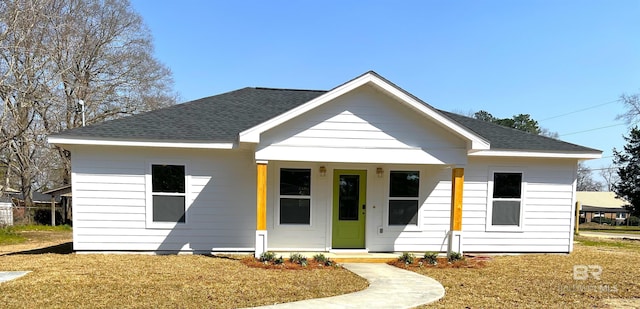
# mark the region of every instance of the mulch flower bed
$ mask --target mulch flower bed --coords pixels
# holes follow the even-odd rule
[[[309,260],[305,266],[301,265],[302,264],[292,262],[287,258],[284,259],[284,262],[277,264],[273,262],[263,262],[256,258],[252,257],[247,257],[240,260],[243,264],[249,267],[256,268],[268,269],[289,270],[303,270],[326,269],[330,269],[343,268],[338,264],[336,264],[329,266],[323,263],[317,262],[313,260]]]
[[[491,260],[491,258],[486,256],[465,256],[464,259],[458,260],[451,262],[450,263],[446,257],[438,257],[436,265],[428,263],[425,259],[419,258],[415,258],[413,262],[409,264],[404,261],[396,260],[388,262],[389,265],[395,266],[399,268],[407,269],[422,268],[473,268],[471,269],[483,268],[486,266],[487,262]]]

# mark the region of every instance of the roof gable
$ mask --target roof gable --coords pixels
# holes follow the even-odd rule
[[[370,71],[331,90],[311,100],[284,113],[257,125],[247,130],[240,132],[239,139],[240,142],[257,143],[260,141],[260,134],[281,124],[311,110],[329,102],[336,98],[365,85],[371,85],[380,89],[385,93],[401,102],[435,122],[441,125],[456,134],[466,139],[471,144],[469,148],[478,150],[489,149],[489,142],[480,136],[448,118],[443,115],[434,108],[390,82],[383,78],[373,71]]]

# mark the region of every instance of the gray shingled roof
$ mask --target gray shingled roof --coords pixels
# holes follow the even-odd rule
[[[498,125],[480,120],[440,110],[441,113],[463,126],[481,136],[490,142],[491,150],[517,150],[540,151],[577,152],[601,152],[598,150],[586,147],[543,136],[532,134],[515,129]]]
[[[104,122],[99,124],[63,131],[55,137],[89,138],[126,140],[175,141],[206,142],[236,142],[239,133],[304,103],[326,92],[325,91],[297,90],[258,88],[245,88],[188,102],[141,114]]]
[[[196,100],[162,109],[94,125],[65,131],[55,135],[57,137],[126,140],[206,142],[237,142],[239,133],[303,104],[327,92],[325,91],[260,88],[244,88],[238,90]],[[492,150],[555,151],[562,152],[601,152],[597,150],[501,126],[475,119],[439,110],[442,114],[479,135],[490,142]]]

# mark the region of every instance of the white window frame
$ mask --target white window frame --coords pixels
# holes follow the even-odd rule
[[[384,185],[385,189],[385,202],[383,223],[383,227],[391,231],[420,231],[421,221],[422,221],[421,210],[422,206],[421,201],[423,200],[422,197],[424,178],[425,172],[421,169],[415,169],[389,168],[387,173],[385,173]],[[418,197],[390,197],[391,173],[393,172],[418,172],[420,179],[418,189]],[[418,200],[417,219],[416,224],[400,225],[389,225],[390,211],[390,200]]]
[[[489,171],[487,182],[487,201],[486,224],[486,231],[507,232],[522,232],[525,224],[524,219],[525,218],[524,214],[526,209],[526,184],[527,184],[525,171],[521,168],[496,168]],[[500,198],[494,200],[509,201],[520,201],[519,225],[492,225],[493,204],[494,198],[493,199],[494,175],[498,173],[519,173],[522,175],[521,184],[521,194],[519,199],[511,198]]]
[[[274,215],[275,215],[275,221],[277,226],[283,228],[288,228],[311,227],[313,224],[313,200],[312,198],[314,190],[314,168],[307,166],[279,166],[276,168],[275,183],[275,194],[277,207],[276,207]],[[281,195],[280,190],[281,182],[280,184],[281,172],[282,169],[292,169],[309,170],[310,174],[310,186],[309,190],[310,195]],[[281,205],[281,198],[302,199],[309,199],[309,224],[280,223]]]
[[[190,173],[188,167],[189,166],[188,162],[180,161],[165,161],[160,160],[156,161],[150,161],[145,165],[147,165],[145,177],[145,190],[146,194],[145,199],[145,214],[146,228],[159,229],[165,229],[186,228],[190,220],[190,214],[189,209],[191,204],[190,193]],[[175,193],[153,192],[152,187],[152,165],[169,165],[184,166],[185,178],[185,193]],[[185,222],[157,222],[153,221],[153,195],[176,196],[185,196]]]

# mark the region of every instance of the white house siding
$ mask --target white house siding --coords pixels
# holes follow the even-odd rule
[[[372,225],[372,229],[367,232],[367,246],[370,251],[446,251],[447,245],[447,231],[449,230],[451,197],[451,169],[442,166],[424,165],[419,166],[403,165],[386,165],[385,170],[385,175],[379,180],[377,188],[371,188],[372,193],[378,197],[378,203],[381,205],[374,218],[369,217],[367,223]],[[389,226],[387,213],[389,180],[388,172],[394,170],[420,170],[420,203],[418,225],[409,227]]]
[[[267,201],[267,219],[268,241],[268,249],[278,251],[293,251],[297,250],[314,251],[325,251],[327,248],[327,230],[329,219],[327,216],[331,214],[331,201],[330,182],[332,178],[331,171],[328,171],[324,177],[320,177],[319,172],[320,163],[283,162],[271,161],[268,166]],[[311,170],[311,225],[279,225],[279,183],[278,181],[280,168],[307,168]]]
[[[426,165],[359,164],[347,163],[316,163],[271,161],[269,165],[268,178],[268,201],[267,212],[268,246],[270,250],[278,251],[315,250],[323,251],[331,249],[332,193],[333,170],[340,169],[367,170],[366,222],[366,249],[370,251],[446,251],[446,233],[449,228],[450,188],[451,169],[442,166]],[[310,225],[279,225],[277,213],[278,209],[278,192],[277,174],[280,168],[310,168],[312,173],[312,212]],[[418,227],[406,228],[395,226],[388,226],[387,208],[388,202],[389,172],[396,170],[419,170],[421,175],[421,190],[420,197],[421,203]],[[319,166],[325,166],[327,171],[325,176],[319,176]],[[375,175],[378,166],[384,170],[382,177]]]
[[[441,164],[465,164],[467,144],[464,140],[434,122],[427,120],[423,115],[377,90],[371,86],[363,86],[357,89],[262,134],[256,153],[256,160],[267,160],[326,162]]]
[[[73,215],[74,219],[74,249],[93,251],[177,251],[202,252],[240,250],[253,250],[255,245],[255,162],[250,152],[215,150],[195,150],[127,147],[79,146],[73,148],[72,165]],[[188,176],[187,185],[187,221],[185,225],[174,229],[150,228],[146,221],[146,194],[145,175],[152,163],[185,164]]]
[[[312,225],[306,226],[278,227],[276,214],[277,202],[275,177],[270,177],[268,215],[269,247],[273,250],[331,250],[331,223],[332,173],[334,169],[363,169],[368,171],[367,184],[366,249],[373,251],[446,251],[450,220],[451,190],[451,169],[443,166],[374,164],[271,162],[269,170],[272,176],[282,167],[307,167],[312,169]],[[569,159],[507,159],[471,158],[465,169],[465,179],[463,197],[463,245],[466,252],[567,252],[571,250],[575,176],[577,161]],[[523,229],[517,232],[504,232],[486,231],[488,182],[491,176],[490,171],[505,168],[518,169],[524,173],[525,188],[523,206]],[[393,170],[419,170],[421,174],[421,185],[419,219],[417,227],[399,227],[387,225],[388,173]],[[325,165],[328,174],[320,178],[318,171],[320,165]],[[383,177],[379,178],[374,174],[377,167],[382,167],[384,171]]]
[[[465,178],[463,198],[463,218],[462,225],[464,250],[468,252],[570,252],[573,238],[572,225],[574,214],[576,169],[577,161],[572,159],[565,159],[469,158],[469,164],[465,171]],[[524,209],[522,230],[517,232],[505,232],[487,231],[486,222],[488,182],[492,170],[505,168],[520,170],[524,173],[525,186],[523,205]]]

